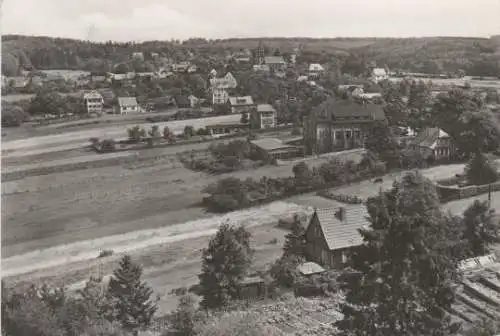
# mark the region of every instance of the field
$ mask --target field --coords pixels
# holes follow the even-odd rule
[[[3,143],[4,154],[2,159],[5,171],[25,170],[43,166],[57,166],[67,162],[87,161],[89,165],[86,169],[29,177],[2,183],[2,196],[5,205],[2,209],[2,274],[9,286],[19,286],[28,281],[47,281],[65,285],[75,290],[92,274],[109,274],[123,253],[128,253],[144,266],[146,279],[160,296],[161,311],[166,312],[175,307],[176,297],[169,292],[183,285],[187,287],[196,283],[201,249],[220,223],[226,220],[248,226],[253,234],[253,243],[257,251],[254,265],[255,269],[263,269],[280,255],[285,232],[276,226],[278,219],[299,212],[311,213],[314,207],[334,207],[342,204],[309,193],[263,206],[217,216],[207,213],[198,205],[205,186],[225,176],[244,178],[278,177],[291,176],[293,165],[301,160],[285,161],[276,166],[267,166],[249,171],[238,171],[228,175],[214,176],[188,170],[178,160],[176,153],[207,148],[210,143],[186,144],[164,148],[156,148],[122,154],[139,156],[145,159],[134,164],[128,163],[92,169],[92,161],[116,155],[95,155],[78,148],[79,141],[86,141],[95,134],[103,134],[100,129],[76,131]],[[335,189],[340,194],[353,194],[365,198],[376,194],[380,188],[389,188],[402,173],[385,175],[382,185],[366,181]],[[463,171],[463,165],[450,165],[423,170],[424,175],[432,179],[442,179]],[[318,165],[334,155],[359,162],[363,150],[355,150],[304,159],[310,166]],[[461,203],[445,205],[453,212],[462,212],[465,204]],[[106,127],[108,134],[115,132],[126,133],[126,127]],[[115,252],[111,257],[97,258],[99,252],[106,249]],[[174,131],[183,128],[182,122],[173,122],[168,124]]]
[[[176,297],[168,292],[182,285],[195,285],[199,268],[200,250],[223,220],[248,225],[254,236],[254,245],[257,250],[255,267],[262,269],[280,255],[285,232],[276,227],[277,219],[298,212],[311,212],[313,208],[341,206],[338,202],[327,200],[312,193],[293,197],[282,202],[276,202],[263,207],[239,211],[223,216],[214,216],[197,207],[204,186],[220,177],[190,171],[181,166],[174,156],[149,164],[89,169],[71,172],[32,177],[4,183],[1,188],[4,199],[2,234],[2,272],[10,285],[20,285],[26,281],[44,280],[68,285],[75,290],[92,273],[108,274],[116,264],[121,253],[129,253],[145,267],[145,275],[161,298],[161,309],[165,312],[175,307]],[[367,181],[336,189],[341,194],[355,193],[362,197],[374,195],[381,187],[390,187],[394,179],[401,177],[401,173],[385,176],[383,186]],[[273,177],[292,175],[292,165],[298,161],[292,161],[251,171],[241,171],[230,174],[239,178],[268,176]],[[462,171],[464,165],[450,165],[423,170],[423,174],[433,179],[440,179]],[[96,259],[102,249],[112,249],[115,255],[103,259]],[[307,159],[310,166],[324,162],[329,156]],[[341,155],[350,159],[359,159],[361,153],[355,151]],[[463,211],[462,204],[455,206],[450,203],[451,211]],[[270,244],[272,238],[277,238],[277,244]]]

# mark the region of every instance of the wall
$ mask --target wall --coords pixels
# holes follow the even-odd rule
[[[449,202],[455,200],[472,197],[478,195],[488,193],[490,185],[476,185],[464,187],[460,188],[460,187],[442,185],[447,183],[451,180],[449,179],[442,181],[445,183],[441,184],[439,181],[436,184],[436,188],[439,196],[442,202]],[[491,192],[500,191],[500,181],[491,184]]]

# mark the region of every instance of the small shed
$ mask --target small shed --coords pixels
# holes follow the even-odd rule
[[[302,155],[302,148],[298,146],[288,145],[284,143],[280,140],[276,138],[261,138],[263,139],[252,140],[251,143],[264,157],[269,157],[275,159],[284,159],[296,157]]]
[[[253,299],[257,299],[265,297],[267,293],[265,281],[261,277],[257,276],[247,277],[240,282],[238,286],[239,298],[243,300]]]
[[[297,266],[297,270],[300,274],[305,276],[309,276],[322,273],[326,271],[325,270],[324,268],[318,264],[314,262],[306,262]]]

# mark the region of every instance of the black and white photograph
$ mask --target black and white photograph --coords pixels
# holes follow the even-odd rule
[[[57,0],[0,0],[1,62],[1,336],[500,336],[500,0]]]

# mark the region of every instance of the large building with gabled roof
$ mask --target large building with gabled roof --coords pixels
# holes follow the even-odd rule
[[[367,103],[359,103],[346,100],[338,100],[331,97],[311,112],[309,116],[304,118],[304,137],[305,153],[309,155],[338,151],[363,147],[366,132],[376,121],[385,121],[385,114],[382,105]]]

